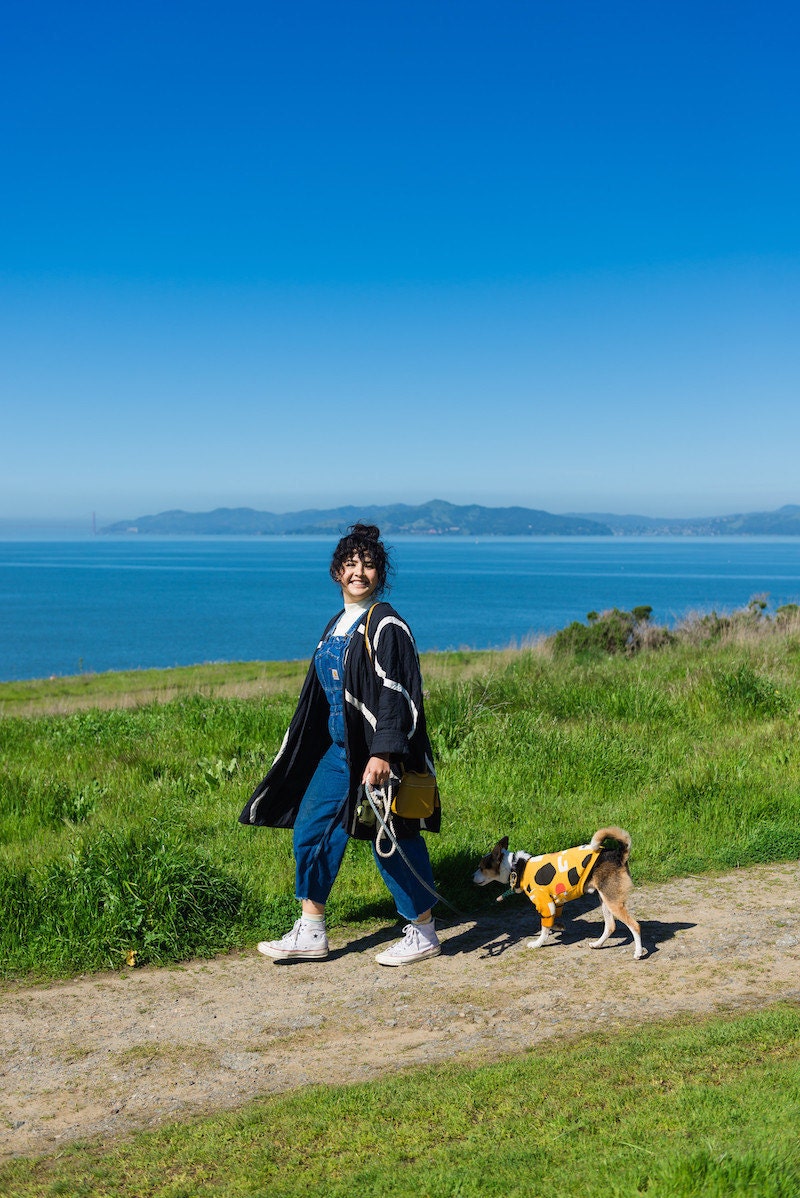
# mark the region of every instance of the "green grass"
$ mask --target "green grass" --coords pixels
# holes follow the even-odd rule
[[[474,1069],[452,1065],[396,1075],[373,1084],[312,1088],[253,1104],[239,1111],[139,1135],[111,1144],[102,1142],[63,1148],[57,1158],[15,1161],[0,1167],[0,1189],[11,1198],[88,1194],[95,1198],[187,1198],[194,1195],[320,1196],[338,1198],[367,1193],[374,1198],[533,1198],[544,1195],[676,1198],[793,1198],[800,1192],[800,1008],[783,1006],[744,1016],[710,1019],[685,1028],[669,1024],[595,1036]]]
[[[56,676],[51,678],[0,682],[0,716],[52,714],[65,714],[92,707],[137,706],[156,701],[162,702],[199,693],[207,696],[254,697],[288,690],[299,691],[308,663],[304,661],[209,662],[195,666]],[[506,659],[510,654],[497,651],[453,651],[425,655],[424,664],[439,677],[452,678],[484,671],[494,663]]]
[[[27,873],[8,871],[0,874],[0,892],[8,921],[7,934],[10,944],[24,944],[27,959],[35,960],[37,954],[46,955],[52,971],[61,973],[138,963],[165,964],[181,958],[190,943],[197,955],[212,955],[228,943],[243,914],[246,900],[240,884],[186,846],[168,842],[154,835],[101,833],[82,842],[68,856],[53,863],[36,885]]]
[[[737,639],[720,636],[696,646],[684,638],[635,656],[598,654],[554,655],[539,648],[499,654],[450,654],[425,658],[428,722],[437,759],[444,812],[443,835],[429,838],[436,882],[462,911],[491,905],[494,897],[469,886],[475,858],[504,833],[516,847],[545,852],[585,841],[603,824],[618,823],[633,834],[633,878],[642,882],[800,856],[800,640],[795,623],[775,623]],[[276,752],[294,707],[303,667],[276,663],[269,684],[256,681],[253,695],[230,693],[245,683],[238,667],[231,667],[231,688],[217,694],[204,674],[178,671],[173,690],[162,675],[160,701],[107,707],[110,693],[126,703],[112,676],[97,676],[97,707],[82,707],[94,694],[88,679],[72,711],[0,717],[0,970],[5,976],[50,975],[121,966],[132,951],[138,964],[218,952],[284,932],[294,913],[291,837],[287,832],[238,825],[238,813]],[[394,913],[365,844],[352,843],[328,907],[330,925],[392,919]],[[45,682],[36,685],[40,710],[48,704]],[[56,679],[54,703],[66,702]],[[215,684],[224,690],[224,669]]]
[[[122,671],[97,674],[87,673],[43,679],[0,682],[0,716],[62,713],[88,707],[107,707],[122,704],[129,706],[195,693],[238,695],[258,694],[300,685],[307,662],[272,662],[209,663],[187,667]]]
[[[474,1069],[454,1065],[398,1075],[371,1085],[309,1088],[228,1114],[122,1140],[66,1147],[57,1157],[0,1166],[0,1190],[11,1198],[54,1194],[105,1196],[278,1195],[538,1198],[539,1194],[728,1198],[792,1198],[800,1192],[800,1010],[787,1006],[744,1016],[616,1031]],[[260,672],[257,664],[192,670],[0,685],[0,959],[5,976],[51,976],[121,965],[210,954],[284,930],[293,915],[291,837],[280,831],[241,828],[236,815],[280,743],[305,668],[292,662]],[[438,885],[464,909],[493,904],[494,894],[473,891],[467,882],[477,854],[505,832],[516,846],[544,851],[584,840],[602,823],[620,823],[633,833],[633,873],[638,882],[800,856],[800,637],[792,620],[734,637],[716,621],[702,644],[685,637],[638,654],[519,652],[435,655],[424,659],[428,716],[444,800],[444,835],[429,838]],[[393,915],[365,845],[352,844],[329,908],[330,923],[370,923]]]

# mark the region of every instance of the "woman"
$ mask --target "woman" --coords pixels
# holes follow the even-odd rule
[[[326,626],[305,680],[293,719],[269,773],[257,788],[239,818],[244,824],[293,828],[297,897],[301,904],[301,916],[282,939],[258,944],[259,951],[276,960],[321,959],[328,955],[324,906],[340,867],[349,836],[363,839],[374,836],[374,828],[357,818],[364,785],[382,789],[405,768],[433,773],[432,753],[426,730],[419,663],[411,631],[391,606],[379,600],[386,587],[389,561],[377,527],[356,523],[335,546],[329,573],[342,592],[343,608]],[[375,957],[380,964],[394,966],[424,960],[441,952],[430,907],[434,889],[430,859],[420,830],[439,831],[440,813],[438,804],[432,816],[424,820],[392,819],[400,850],[383,857],[372,847],[378,868],[406,924],[403,939]]]

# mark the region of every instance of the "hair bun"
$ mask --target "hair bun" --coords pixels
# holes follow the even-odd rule
[[[377,526],[358,523],[350,527],[351,534],[368,540],[378,541],[380,538],[380,531]]]

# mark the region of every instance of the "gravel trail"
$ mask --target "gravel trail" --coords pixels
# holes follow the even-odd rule
[[[648,956],[635,963],[627,930],[621,927],[601,951],[588,949],[602,919],[594,897],[569,904],[564,937],[540,950],[528,950],[526,941],[539,924],[533,908],[523,899],[511,900],[462,923],[441,921],[443,955],[412,967],[381,968],[373,954],[399,934],[399,927],[355,938],[333,935],[331,956],[324,962],[273,963],[253,951],[173,967],[88,976],[57,984],[5,987],[0,995],[0,1156],[54,1152],[70,1140],[112,1136],[241,1105],[250,1099],[310,1084],[354,1082],[422,1064],[458,1058],[475,1062],[517,1052],[552,1039],[681,1015],[689,1017],[760,1006],[782,998],[800,1002],[800,865],[794,862],[639,887],[632,898]]]

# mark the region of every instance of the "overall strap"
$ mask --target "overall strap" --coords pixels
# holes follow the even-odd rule
[[[364,638],[366,651],[371,664],[373,663],[372,653],[368,636],[370,620],[375,607],[379,604],[375,603],[370,606],[367,615],[365,625]]]

